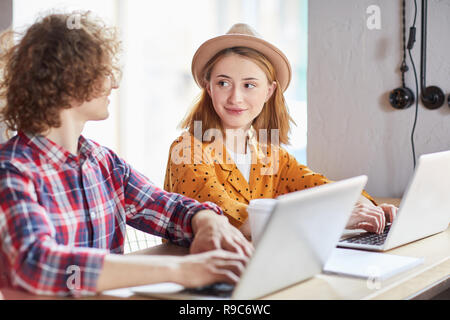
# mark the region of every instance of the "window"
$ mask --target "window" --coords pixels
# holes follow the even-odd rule
[[[225,1],[198,0],[193,1],[168,0],[155,3],[151,1],[126,1],[126,10],[122,10],[123,35],[125,51],[124,79],[121,85],[120,132],[120,150],[123,156],[139,170],[148,176],[158,185],[162,186],[168,157],[169,146],[181,132],[176,128],[200,91],[193,80],[190,69],[191,61],[196,49],[207,39],[225,33],[235,22],[245,22],[251,25],[266,39],[279,46],[291,61],[293,72],[292,82],[286,94],[289,109],[298,126],[293,128],[291,135],[292,145],[287,148],[304,164],[306,159],[306,20],[307,14],[306,1],[275,1],[271,0]]]

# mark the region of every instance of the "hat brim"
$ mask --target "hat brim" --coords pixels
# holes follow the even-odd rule
[[[268,42],[259,38],[253,36],[238,34],[228,34],[213,38],[203,43],[197,50],[193,57],[191,69],[194,79],[198,85],[202,88],[204,87],[202,76],[202,72],[205,66],[215,54],[225,49],[235,47],[247,47],[256,50],[265,56],[272,64],[275,69],[276,77],[280,85],[283,92],[286,90],[289,85],[291,78],[291,66],[286,56],[279,49]]]

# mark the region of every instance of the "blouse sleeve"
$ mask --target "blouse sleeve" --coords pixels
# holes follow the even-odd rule
[[[298,163],[296,159],[286,151],[280,148],[280,175],[278,185],[276,188],[275,196],[276,196],[317,186],[333,182],[335,181],[330,180],[323,175],[315,172],[306,166]],[[374,205],[378,205],[373,198],[363,189],[362,195],[371,201]]]

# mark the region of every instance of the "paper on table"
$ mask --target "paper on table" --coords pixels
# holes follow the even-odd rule
[[[326,263],[324,268],[324,272],[358,277],[361,278],[376,278],[382,281],[399,273],[405,271],[423,263],[423,258],[417,258],[393,255],[384,253],[379,253],[356,250],[336,248]]]

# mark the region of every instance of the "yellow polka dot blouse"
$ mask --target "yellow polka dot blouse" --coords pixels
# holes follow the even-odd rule
[[[258,144],[251,146],[252,158],[249,181],[245,179],[227,152],[225,147],[214,142],[201,142],[186,132],[171,144],[164,185],[166,191],[178,193],[195,199],[201,202],[210,201],[215,203],[221,207],[232,225],[239,227],[247,220],[247,213],[246,209],[251,199],[262,198],[274,198],[280,195],[332,182],[322,175],[311,171],[308,167],[298,163],[295,158],[282,148],[276,148]],[[364,191],[363,195],[373,202],[373,199]]]

